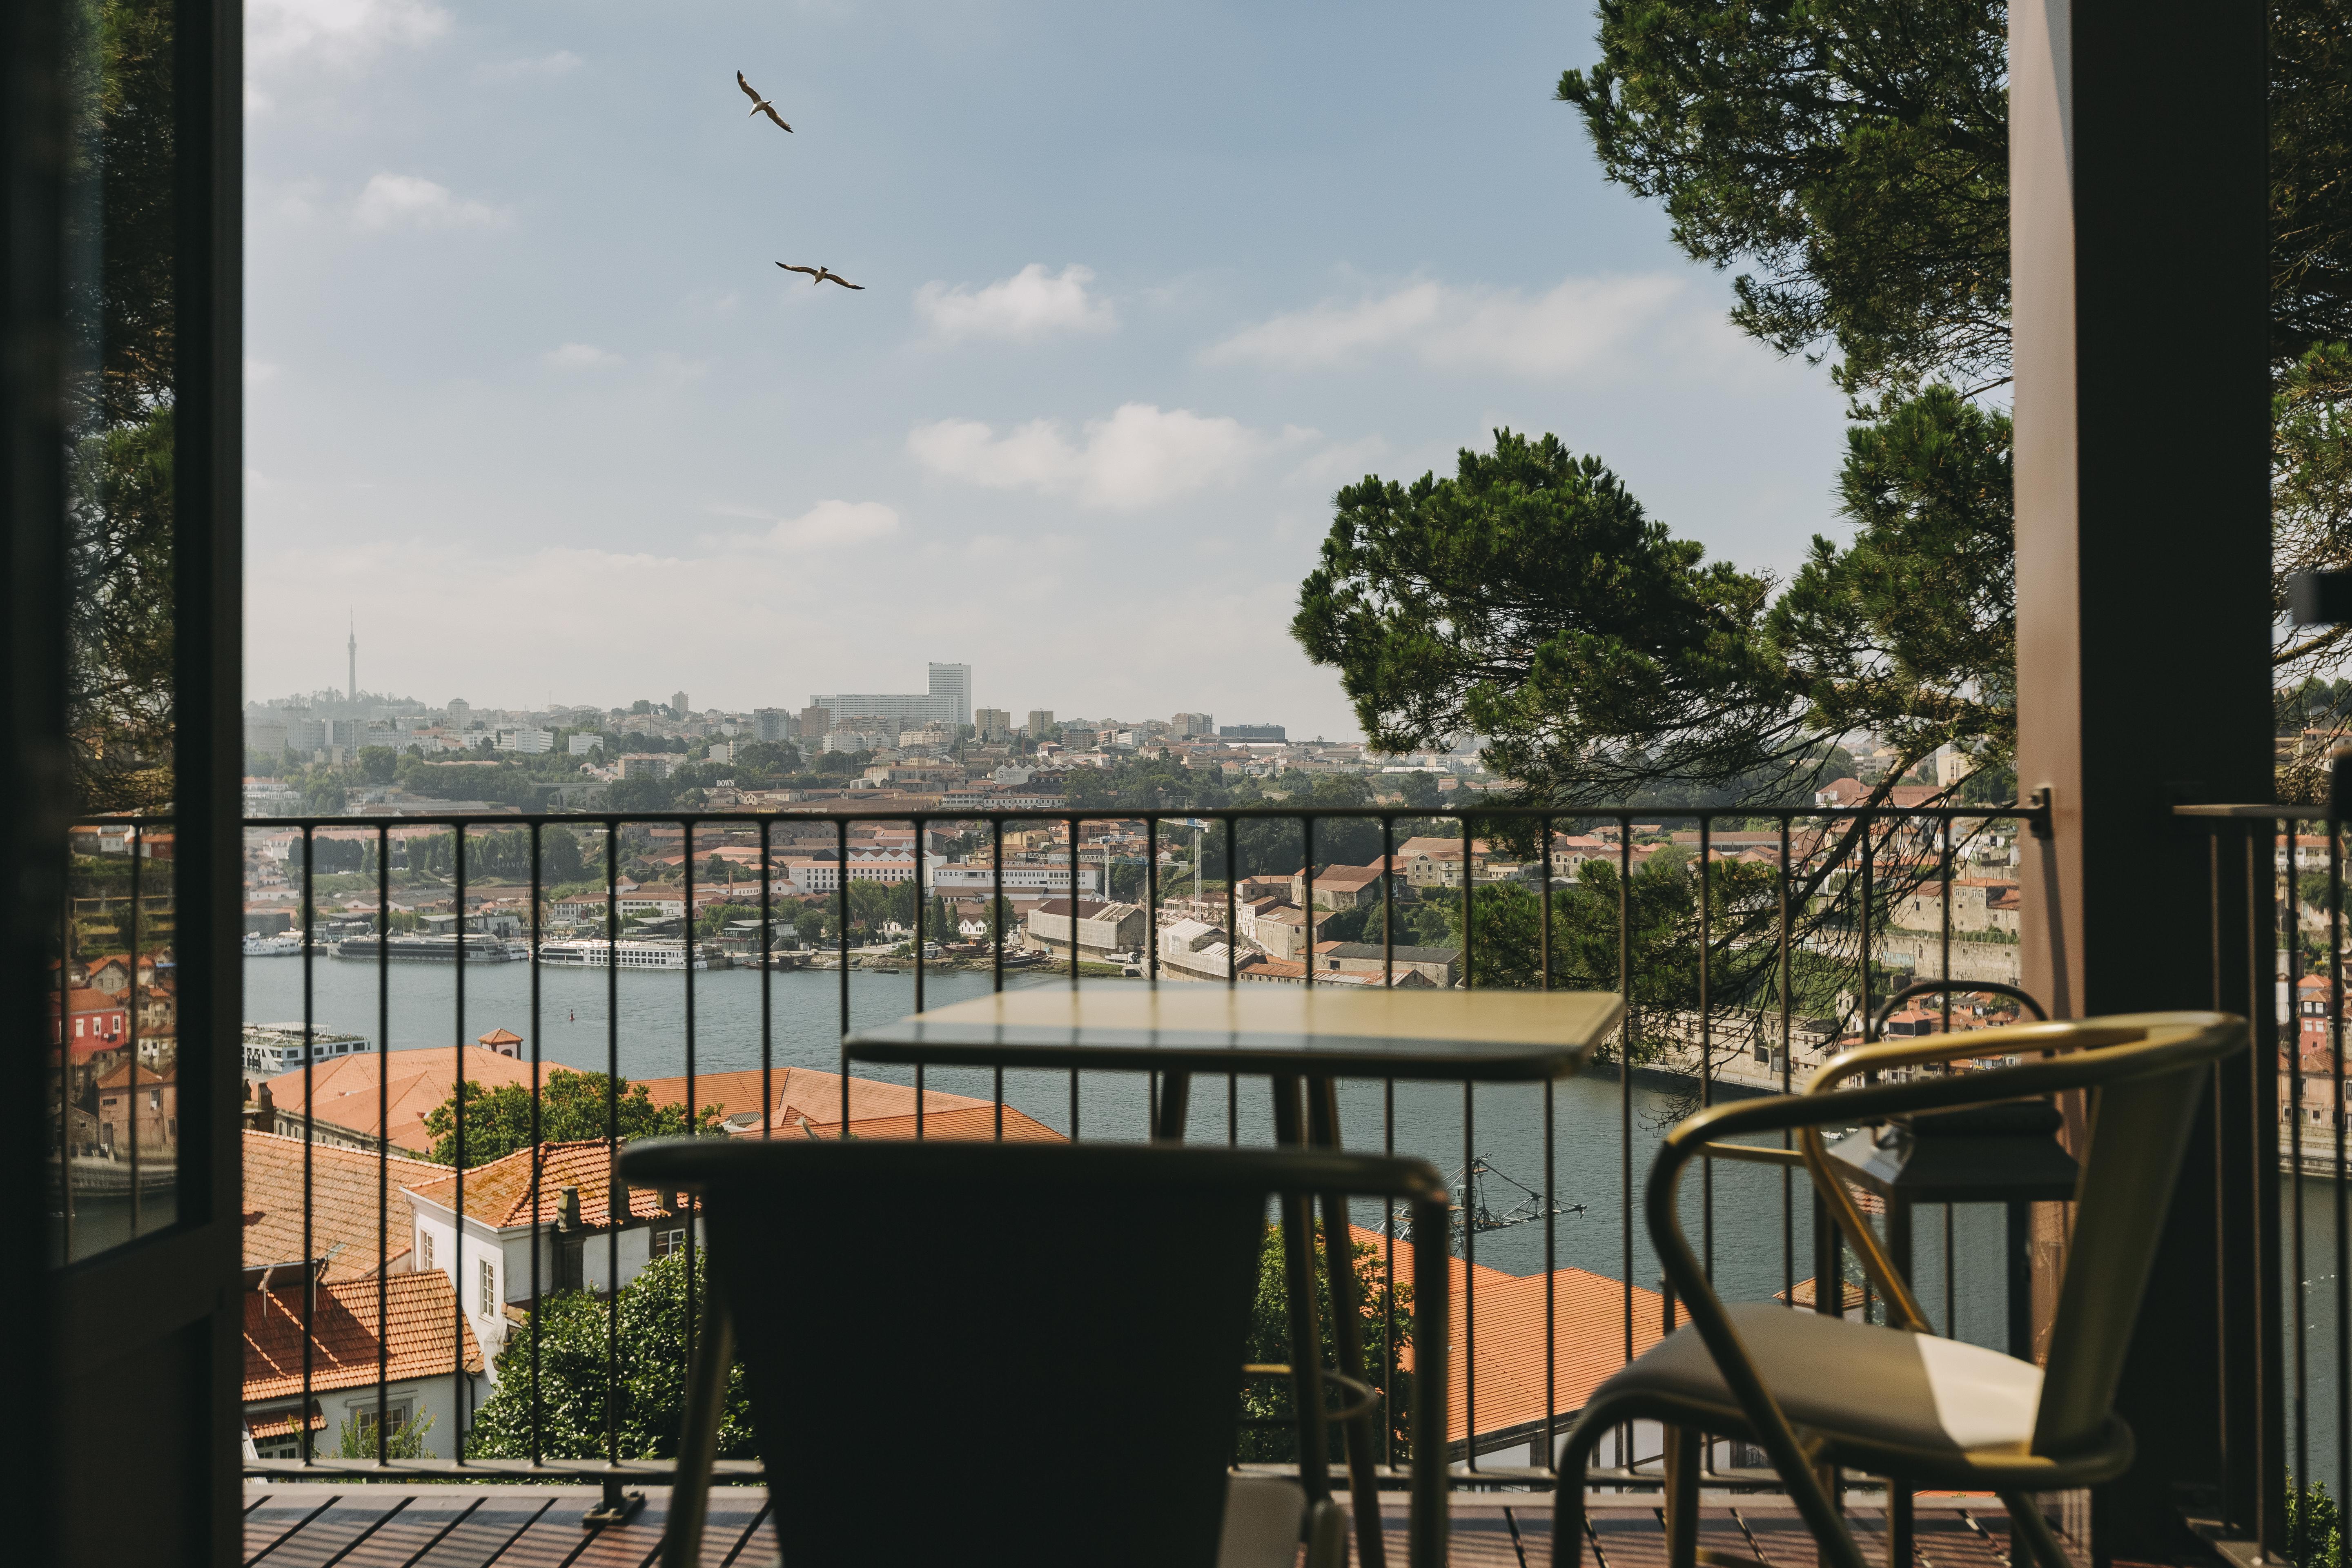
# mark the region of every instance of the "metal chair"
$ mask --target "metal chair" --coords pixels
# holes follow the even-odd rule
[[[1603,1433],[1636,1418],[1667,1427],[1669,1568],[1688,1568],[1703,1560],[1696,1543],[1699,1432],[1744,1438],[1763,1449],[1833,1568],[1865,1568],[1865,1561],[1817,1470],[1843,1466],[1916,1486],[1997,1491],[2042,1568],[2069,1568],[2062,1546],[2025,1494],[2097,1484],[2121,1474],[2132,1461],[2133,1436],[2113,1411],[2114,1394],[2198,1102],[2217,1061],[2246,1046],[2244,1020],[2213,1013],[2164,1013],[2038,1024],[1852,1049],[1825,1065],[1804,1094],[1718,1105],[1682,1122],[1666,1138],[1646,1184],[1645,1219],[1655,1247],[1692,1322],[1604,1382],[1580,1414],[1559,1458],[1553,1563],[1576,1568],[1583,1547],[1586,1463]],[[2072,1236],[2045,1365],[1930,1334],[1907,1286],[1831,1168],[1819,1128],[1903,1113],[1981,1105],[2072,1089],[2093,1090]],[[1801,1163],[1890,1308],[1886,1328],[1773,1303],[1722,1304],[1679,1228],[1675,1193],[1684,1166],[1699,1154],[1773,1163]],[[2024,1058],[2021,1065],[1841,1089],[1856,1075],[2000,1055]],[[1797,1151],[1720,1142],[1728,1135],[1799,1130]]]
[[[1302,1539],[1318,1566],[1345,1560],[1345,1516],[1291,1480],[1233,1477],[1246,1333],[1271,1195],[1301,1211],[1307,1195],[1375,1194],[1412,1204],[1418,1279],[1446,1280],[1446,1191],[1423,1162],[1322,1150],[698,1139],[647,1142],[625,1151],[620,1170],[631,1185],[698,1195],[708,1245],[708,1305],[688,1373],[688,1406],[662,1561],[673,1568],[697,1563],[730,1363],[740,1359],[772,1504],[772,1524],[793,1568],[868,1563],[1016,1560],[1035,1565],[1121,1563],[1209,1568],[1291,1562]],[[1413,1390],[1411,1562],[1435,1568],[1446,1555],[1444,1377]],[[1416,1300],[1413,1344],[1442,1368],[1449,1328],[1444,1290]],[[1323,1407],[1318,1344],[1291,1347],[1300,1409]]]

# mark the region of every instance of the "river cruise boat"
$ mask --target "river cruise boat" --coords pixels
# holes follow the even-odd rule
[[[527,942],[474,932],[464,935],[395,935],[384,940],[373,935],[347,938],[334,944],[331,951],[337,958],[373,961],[382,956],[396,962],[457,962],[462,941],[464,961],[469,963],[526,961],[530,952]]]
[[[681,942],[658,941],[608,941],[591,938],[551,940],[541,943],[539,952],[542,964],[583,967],[684,971],[688,967],[686,948]],[[692,968],[708,971],[712,965],[707,950],[697,947]]]

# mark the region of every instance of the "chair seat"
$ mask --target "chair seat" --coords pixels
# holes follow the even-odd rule
[[[1862,1323],[1771,1303],[1739,1303],[1725,1309],[1761,1376],[1792,1425],[1848,1449],[1859,1447],[1969,1461],[2024,1460],[2029,1451],[2043,1381],[2040,1368],[1998,1352],[1952,1340]],[[1686,1325],[1606,1381],[1593,1398],[1636,1397],[1706,1411],[1709,1430],[1747,1436],[1748,1423],[1696,1331]]]

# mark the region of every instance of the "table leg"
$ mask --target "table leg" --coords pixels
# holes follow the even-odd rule
[[[1325,1244],[1339,1373],[1367,1384],[1351,1234],[1344,1194],[1328,1194],[1322,1197]],[[1351,1497],[1358,1524],[1358,1560],[1362,1568],[1386,1568],[1376,1470],[1381,1452],[1373,1412],[1366,1411],[1349,1419],[1345,1428]],[[1314,1144],[1336,1150],[1340,1146],[1335,1082],[1328,1077],[1309,1080],[1309,1138]]]
[[[2032,1204],[2012,1201],[2005,1205],[2007,1350],[2012,1357],[2032,1360]],[[2021,1568],[2035,1562],[2022,1528],[2012,1521],[2010,1531],[2010,1563]]]
[[[1885,1477],[1887,1490],[1888,1568],[1911,1568],[1914,1555],[1914,1499],[1907,1483],[1896,1476]],[[1914,1243],[1913,1205],[1906,1200],[1890,1196],[1886,1202],[1888,1253],[1898,1275],[1918,1295],[1914,1270]]]
[[[1168,1071],[1160,1075],[1160,1094],[1157,1117],[1153,1127],[1153,1138],[1155,1142],[1180,1143],[1184,1142],[1189,1104],[1190,1072]]]
[[[1286,1194],[1281,1200],[1284,1237],[1286,1289],[1289,1304],[1294,1395],[1298,1418],[1299,1479],[1310,1503],[1327,1500],[1330,1495],[1327,1426],[1321,1372],[1321,1353],[1312,1258],[1313,1236],[1312,1202],[1304,1194]],[[1274,1078],[1271,1086],[1277,1143],[1300,1147],[1306,1141],[1299,1102],[1299,1079],[1294,1076]]]

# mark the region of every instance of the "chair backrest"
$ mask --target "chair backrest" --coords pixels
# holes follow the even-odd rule
[[[704,1140],[640,1145],[625,1155],[623,1172],[634,1184],[700,1194],[714,1295],[730,1313],[784,1563],[799,1568],[889,1561],[1017,1560],[1040,1566],[1109,1563],[1207,1568],[1215,1559],[1238,1415],[1244,1348],[1272,1192],[1337,1191],[1422,1196],[1443,1190],[1435,1172],[1419,1162],[1324,1152],[1150,1146]]]
[[[2145,1068],[2103,1080],[2092,1092],[2087,1151],[2082,1162],[2070,1246],[2050,1342],[2033,1445],[2036,1453],[2063,1454],[2097,1440],[2106,1429],[2129,1342],[2171,1203],[2198,1104],[2213,1078],[2211,1064],[2242,1046],[2248,1030],[2243,1020],[2214,1015],[2163,1014],[2100,1018],[2099,1025],[2147,1026],[2144,1045],[2106,1047],[2081,1054],[2086,1068],[2097,1058],[2137,1058]]]

